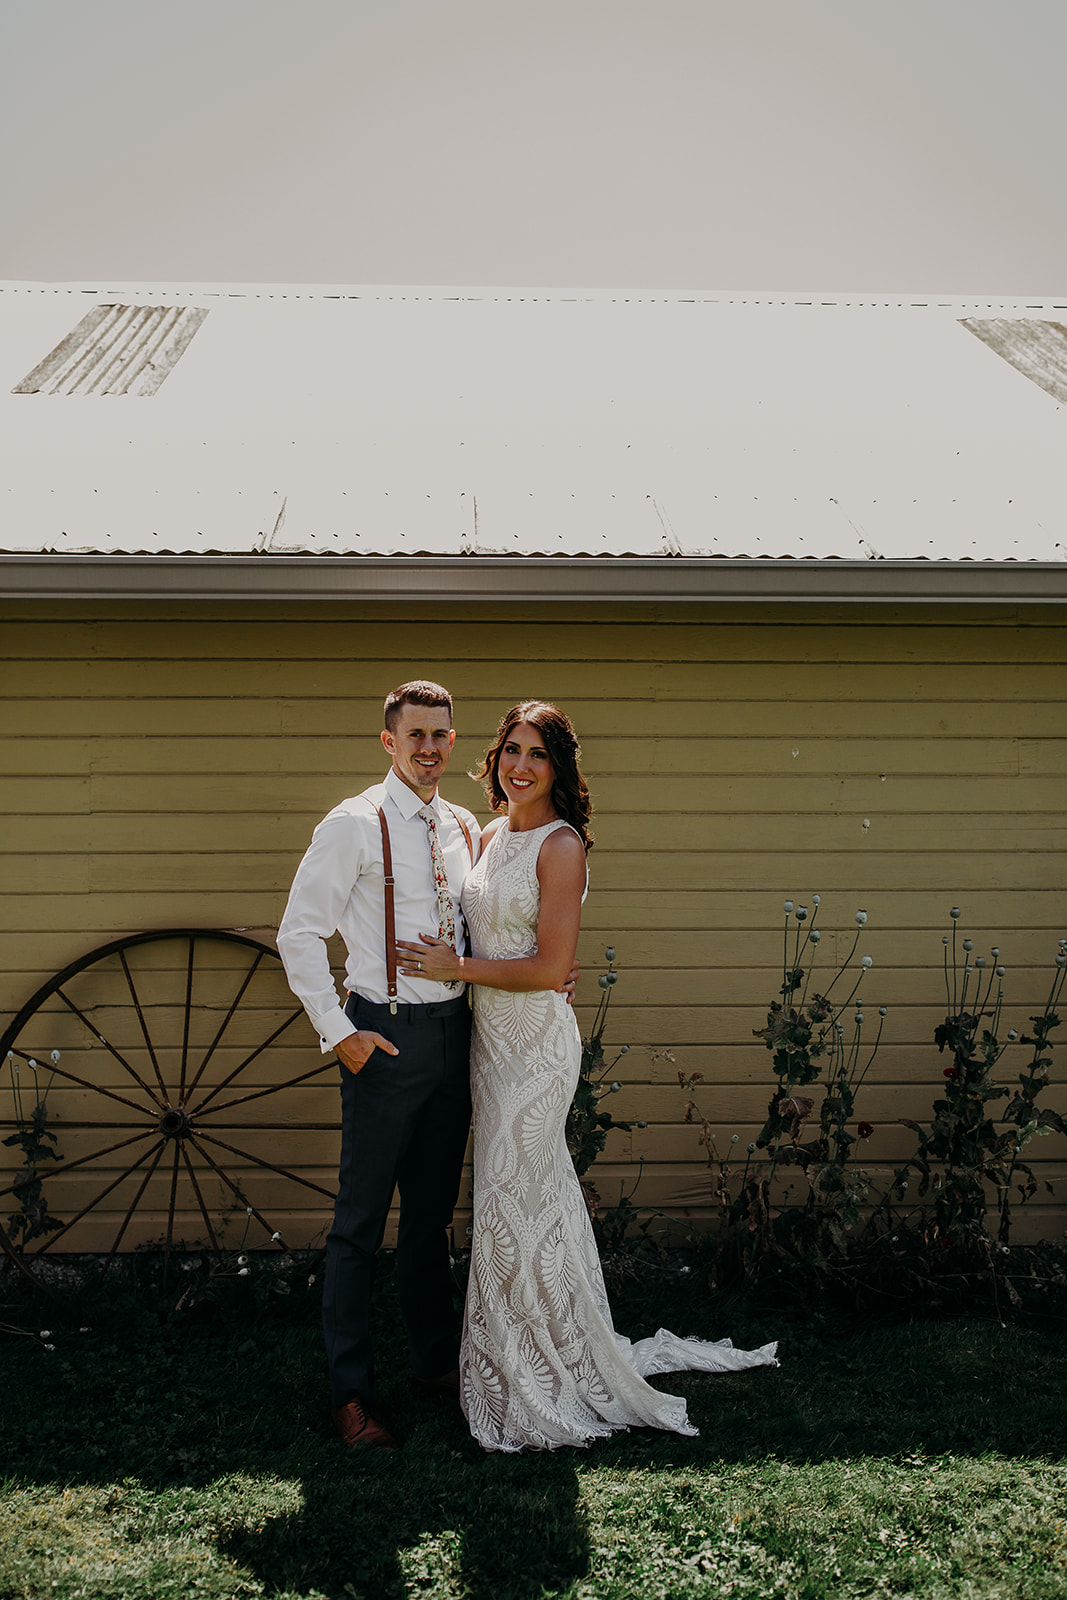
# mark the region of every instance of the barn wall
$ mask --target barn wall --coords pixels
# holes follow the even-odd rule
[[[617,948],[619,973],[608,1039],[631,1047],[612,1072],[623,1085],[610,1109],[648,1125],[613,1137],[595,1175],[606,1202],[644,1166],[637,1202],[705,1213],[711,1189],[694,1128],[683,1123],[678,1070],[705,1076],[697,1097],[723,1145],[754,1140],[772,1087],[767,1053],[753,1036],[780,981],[782,900],[822,896],[823,956],[848,949],[860,906],[870,915],[860,948],[875,960],[863,989],[868,1011],[888,1006],[884,1041],[857,1109],[876,1129],[863,1157],[874,1170],[912,1148],[898,1118],[927,1116],[944,1064],[929,1040],[943,1012],[941,936],[955,903],[978,952],[996,943],[1007,966],[1007,1024],[1022,1027],[1044,997],[1058,937],[1065,933],[1063,804],[1067,735],[1062,699],[1067,639],[1059,612],[832,609],[550,609],[524,603],[507,616],[421,597],[409,607],[141,604],[18,606],[4,617],[0,997],[5,1021],[50,974],[119,934],[166,927],[242,929],[269,942],[311,827],[337,800],[381,776],[380,707],[384,691],[408,676],[430,674],[453,688],[459,735],[445,796],[486,811],[464,770],[478,759],[503,708],[531,693],[558,699],[576,721],[597,809],[591,885],[581,942],[580,1020],[589,1023],[605,944]],[[335,1090],[328,1076],[235,1109],[225,1139],[330,1188],[335,1157]],[[247,1197],[294,1242],[320,1234],[327,1203],[215,1148]],[[62,1067],[127,1092],[132,1078],[56,999],[31,1048],[63,1047]],[[94,978],[91,1019],[135,1069],[153,1075],[125,978],[114,960]],[[129,1121],[121,1104],[57,1079],[48,1100],[61,1152],[68,1161],[120,1135],[61,1127],[63,1121]],[[159,945],[133,984],[174,1068],[187,979]],[[239,1075],[245,1094],[316,1067],[318,1049],[302,1019]],[[227,948],[195,982],[201,1051],[239,987],[245,954]],[[60,1242],[63,1248],[108,1248],[148,1161]],[[281,987],[239,1008],[213,1065],[239,1065],[284,997]],[[121,1245],[159,1238],[173,1169],[168,1144]],[[91,1165],[50,1181],[51,1211],[67,1220],[104,1186]],[[1019,1235],[1062,1232],[1064,1187],[1030,1206]],[[239,1238],[244,1211],[210,1170],[202,1178],[207,1205]],[[1056,1134],[1031,1147],[1049,1178],[1067,1171],[1065,1140]],[[179,1236],[204,1237],[191,1201]],[[0,1117],[11,1118],[10,1075],[5,1067]],[[306,1132],[275,1125],[296,1118],[319,1126]],[[1047,1103],[1067,1112],[1067,1097],[1054,1087]],[[1067,1053],[1052,1074],[1067,1080]]]

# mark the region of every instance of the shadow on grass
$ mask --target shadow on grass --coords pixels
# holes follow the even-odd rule
[[[470,1439],[458,1410],[410,1391],[391,1283],[379,1296],[383,1416],[404,1444],[400,1452],[347,1452],[330,1432],[319,1330],[311,1307],[285,1317],[213,1312],[199,1321],[134,1304],[79,1306],[55,1321],[51,1353],[32,1340],[0,1339],[0,1379],[4,1386],[3,1460],[9,1483],[23,1485],[140,1485],[192,1500],[208,1543],[262,1583],[267,1596],[311,1592],[360,1600],[392,1600],[448,1571],[471,1600],[522,1600],[566,1589],[588,1573],[595,1556],[581,1493],[585,1474],[719,1472],[735,1463],[952,1455],[1062,1458],[1067,1440],[1067,1357],[1061,1340],[987,1322],[867,1325],[764,1316],[700,1292],[632,1297],[618,1306],[618,1325],[637,1338],[664,1322],[679,1330],[755,1346],[779,1334],[783,1366],[724,1377],[679,1374],[655,1380],[658,1388],[686,1395],[699,1439],[647,1432],[616,1436],[587,1450],[518,1457],[486,1456]]]

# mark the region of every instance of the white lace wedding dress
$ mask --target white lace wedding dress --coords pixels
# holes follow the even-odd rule
[[[661,1393],[644,1381],[650,1374],[693,1369],[721,1373],[775,1362],[775,1344],[748,1352],[663,1331],[634,1344],[614,1331],[595,1239],[565,1140],[565,1125],[579,1070],[581,1044],[574,1014],[562,995],[551,992],[514,993],[481,987],[474,989],[474,1036],[471,1065],[474,1112],[474,1219],[469,1283],[460,1362],[461,1402],[474,1438],[487,1450],[511,1451],[581,1445],[619,1429],[641,1425],[693,1435],[683,1399]],[[475,957],[490,959],[517,958],[535,953],[540,894],[536,870],[539,849],[551,832],[568,824],[558,821],[514,834],[503,824],[466,880],[463,902]]]

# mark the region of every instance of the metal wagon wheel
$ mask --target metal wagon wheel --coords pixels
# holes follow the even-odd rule
[[[167,1261],[174,1249],[208,1246],[220,1253],[237,1225],[248,1244],[287,1246],[278,1216],[333,1201],[333,1192],[294,1168],[321,1166],[321,1134],[338,1128],[325,1073],[338,1069],[334,1057],[322,1057],[286,984],[275,950],[244,934],[207,930],[160,930],[114,940],[77,960],[43,984],[17,1014],[0,1040],[0,1225],[0,1247],[23,1263],[55,1246],[104,1254],[109,1261],[133,1232],[160,1246]]]

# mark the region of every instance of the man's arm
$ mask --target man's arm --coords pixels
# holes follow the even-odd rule
[[[291,989],[301,1002],[318,1033],[324,1054],[353,1033],[351,1022],[341,1005],[330,968],[326,941],[337,931],[354,883],[365,865],[366,845],[361,819],[345,812],[332,813],[319,824],[296,873],[278,933],[277,944]]]

